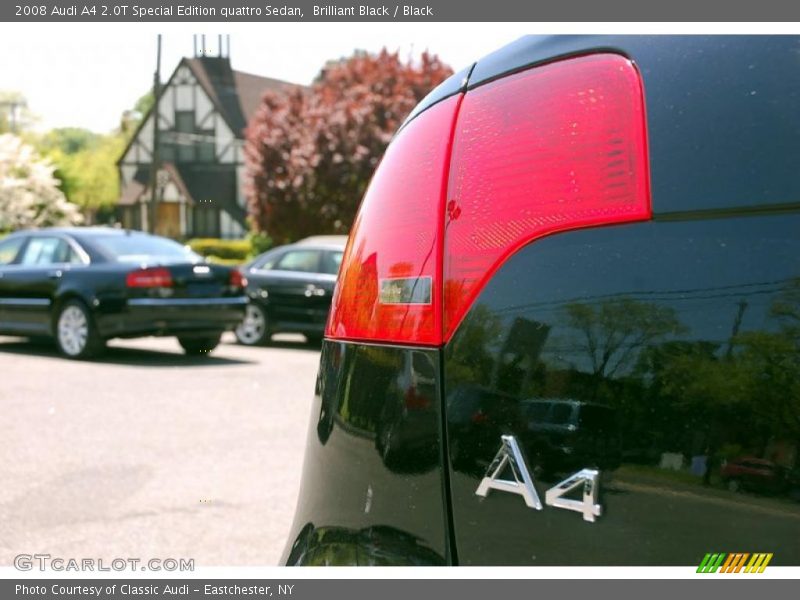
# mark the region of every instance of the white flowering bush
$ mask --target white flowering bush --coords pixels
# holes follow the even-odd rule
[[[26,144],[17,136],[3,133],[0,137],[0,232],[35,227],[77,225],[83,220],[77,206],[68,202],[58,186],[58,181],[54,176],[54,167],[46,160],[40,157],[30,145]]]

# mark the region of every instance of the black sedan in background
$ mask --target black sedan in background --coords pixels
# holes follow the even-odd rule
[[[223,331],[232,329],[243,319],[247,300],[244,291],[245,281],[238,270],[223,266],[206,264],[201,257],[174,241],[145,233],[109,228],[60,228],[13,233],[0,241],[0,334],[53,337],[64,356],[78,359],[89,358],[102,350],[106,340],[117,337],[176,336],[187,354],[206,354],[216,347]]]
[[[238,341],[246,345],[257,345],[265,343],[273,333],[287,332],[304,334],[310,343],[318,343],[322,339],[337,275],[347,240],[347,236],[313,236],[293,244],[281,246],[260,255],[244,266],[242,270],[247,279],[247,293],[250,299],[245,318],[235,331]]]

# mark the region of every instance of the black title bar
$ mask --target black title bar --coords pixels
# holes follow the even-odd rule
[[[314,579],[250,580],[148,579],[82,579],[0,580],[0,597],[6,599],[99,600],[157,600],[163,598],[186,600],[237,599],[266,600],[369,600],[379,597],[383,600],[436,599],[454,597],[464,600],[484,600],[488,598],[530,598],[547,596],[557,598],[635,598],[646,597],[651,600],[672,600],[685,597],[723,597],[729,600],[749,600],[756,596],[778,598],[792,597],[797,591],[793,580],[765,579],[750,575],[728,578],[708,575],[686,580],[526,580],[498,579],[491,580],[415,579],[411,578],[390,580]]]
[[[303,22],[339,21],[344,22],[663,22],[785,22],[800,21],[800,3],[783,0],[761,0],[757,2],[738,0],[672,0],[668,2],[644,2],[640,0],[561,0],[557,2],[542,0],[405,0],[401,2],[381,2],[373,0],[362,0],[358,2],[292,0],[273,2],[269,0],[107,0],[98,2],[69,0],[4,0],[0,5],[0,21],[40,22]]]

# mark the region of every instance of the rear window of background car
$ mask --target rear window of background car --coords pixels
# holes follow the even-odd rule
[[[343,251],[327,251],[323,253],[321,271],[322,273],[336,275],[338,274],[343,255]]]
[[[320,251],[316,250],[292,250],[287,252],[280,258],[275,266],[276,270],[307,272],[318,272],[320,260]]]
[[[91,241],[119,262],[138,262],[144,260],[158,260],[172,262],[182,261],[195,262],[202,261],[201,257],[182,245],[169,239],[146,235],[126,235],[104,235],[91,238]]]

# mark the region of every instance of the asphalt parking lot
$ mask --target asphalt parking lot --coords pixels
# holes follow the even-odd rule
[[[208,358],[187,358],[173,338],[113,341],[107,354],[97,362],[76,362],[60,358],[52,347],[0,336],[0,566],[10,566],[16,554],[46,553],[65,558],[194,558],[196,566],[248,566],[277,564],[291,524],[301,472],[303,449],[320,350],[304,343],[302,336],[283,338],[269,347],[251,348],[234,345],[232,335]]]

